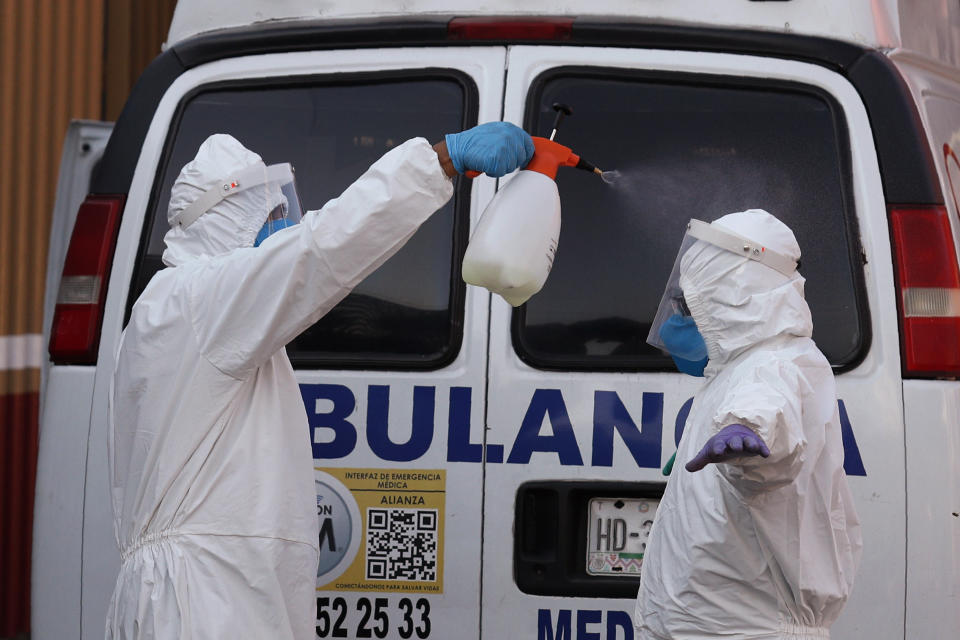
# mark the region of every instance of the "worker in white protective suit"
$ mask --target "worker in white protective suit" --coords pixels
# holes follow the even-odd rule
[[[267,165],[229,135],[211,135],[172,185],[164,262],[169,268],[156,273],[134,306],[119,348],[111,398],[110,472],[116,536],[123,560],[107,618],[106,638],[222,639],[313,639],[319,533],[308,423],[298,385],[283,346],[316,321],[397,250],[453,194],[451,176],[471,169],[498,177],[526,164],[533,152],[532,140],[520,128],[504,123],[488,123],[454,135],[433,146],[421,138],[412,139],[385,154],[338,198],[296,222],[300,210],[289,165]]]
[[[729,638],[744,640],[829,639],[829,627],[837,619],[852,589],[862,549],[860,526],[843,469],[843,451],[834,379],[828,362],[812,340],[812,319],[804,294],[804,279],[797,271],[801,251],[790,228],[763,210],[750,210],[724,216],[710,224],[692,219],[647,341],[671,354],[681,371],[706,378],[695,398],[678,447],[677,461],[656,516],[644,559],[634,617],[639,638],[647,640]]]

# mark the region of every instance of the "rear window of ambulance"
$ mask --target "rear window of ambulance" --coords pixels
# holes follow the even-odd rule
[[[414,136],[437,142],[445,134],[473,125],[476,119],[476,89],[471,80],[455,72],[416,72],[326,77],[203,87],[185,98],[174,121],[158,174],[130,299],[131,306],[162,263],[170,189],[181,168],[194,157],[201,143],[212,133],[230,133],[248,148],[260,154],[267,164],[289,162],[294,166],[300,198],[305,210],[316,210],[341,193],[384,153]],[[361,283],[338,305],[286,347],[294,365],[302,367],[425,369],[441,367],[455,358],[462,340],[464,287],[458,271],[468,232],[469,181],[461,180],[455,197],[431,217],[399,252]]]
[[[571,105],[574,113],[563,121],[555,139],[603,170],[617,170],[621,176],[611,185],[586,172],[562,168],[557,179],[562,205],[562,228],[553,269],[543,290],[513,314],[513,344],[519,356],[535,367],[566,370],[673,370],[672,363],[644,342],[689,219],[713,220],[731,212],[760,207],[774,214],[792,228],[802,249],[801,273],[806,279],[806,296],[814,318],[814,340],[838,371],[855,366],[869,344],[869,328],[855,216],[849,186],[848,138],[841,108],[830,96],[810,87],[704,76],[648,74],[591,68],[552,70],[533,82],[527,106],[526,126],[538,135],[549,136],[555,116],[552,104]]]

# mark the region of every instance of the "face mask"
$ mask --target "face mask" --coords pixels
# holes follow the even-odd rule
[[[701,377],[708,361],[706,345],[692,317],[675,314],[668,319],[661,327],[659,333],[661,340],[680,371],[692,376]]]
[[[297,222],[293,221],[288,218],[282,218],[278,219],[268,219],[261,229],[256,238],[253,246],[257,247],[268,237],[281,229],[295,225]]]
[[[708,361],[706,357],[701,360],[695,362],[676,357],[677,356],[671,356],[678,370],[688,375],[696,377],[704,377],[704,371]]]

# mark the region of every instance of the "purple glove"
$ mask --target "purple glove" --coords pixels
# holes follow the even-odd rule
[[[718,433],[710,438],[695,457],[685,464],[685,468],[691,472],[699,471],[709,464],[723,462],[736,457],[760,455],[765,458],[769,456],[769,449],[762,438],[746,426],[739,424],[732,424],[725,427]]]

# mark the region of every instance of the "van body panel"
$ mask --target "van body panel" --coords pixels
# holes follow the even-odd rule
[[[884,193],[889,204],[942,204],[943,196],[934,171],[934,156],[924,142],[924,130],[915,99],[911,101],[906,82],[888,58],[879,52],[868,52],[857,60],[849,69],[849,76],[864,100],[870,118],[882,171]]]
[[[623,611],[632,615],[633,604],[629,600],[583,599],[573,607],[564,598],[536,596],[520,592],[513,579],[511,559],[496,551],[512,544],[516,529],[513,500],[522,482],[593,480],[664,483],[659,469],[676,449],[675,439],[685,402],[697,392],[697,380],[680,374],[565,373],[531,369],[520,360],[510,344],[511,308],[496,296],[491,308],[488,441],[504,445],[502,469],[494,470],[488,460],[484,530],[484,637],[503,638],[518,628],[531,635],[543,628],[545,615],[557,626],[561,616],[601,610],[602,616],[584,614],[588,630],[614,629]],[[522,123],[529,88],[536,77],[552,68],[566,66],[626,67],[691,74],[741,76],[790,81],[826,89],[841,104],[849,138],[853,193],[862,249],[866,257],[864,272],[873,333],[869,352],[859,366],[837,377],[839,398],[844,404],[867,476],[849,478],[863,525],[865,553],[854,594],[833,630],[833,638],[902,638],[903,612],[894,607],[876,610],[877,600],[895,602],[905,597],[905,527],[888,525],[902,522],[906,510],[903,461],[890,453],[901,450],[904,442],[893,275],[889,260],[881,259],[890,254],[885,205],[870,123],[861,98],[845,78],[824,68],[803,63],[745,56],[667,51],[518,46],[510,48],[504,118]],[[652,466],[639,466],[616,436],[611,467],[593,465],[599,402],[609,402],[613,392],[642,431],[649,426],[660,430],[660,452]],[[559,433],[557,409],[568,419],[580,459],[544,452],[534,452],[528,464],[509,464],[511,450],[528,418],[538,418],[536,397],[543,399],[554,394],[541,434]],[[643,422],[652,410],[660,413],[657,419]],[[637,154],[643,154],[642,142],[637,143]]]
[[[645,20],[775,31],[784,31],[849,40],[876,47],[896,46],[900,39],[898,11],[906,10],[905,3],[889,0],[850,5],[821,0],[802,2],[779,2],[772,6],[759,2],[744,2],[740,0],[715,0],[707,5],[697,0],[677,0],[668,4],[652,0],[603,0],[587,3],[558,0],[531,0],[521,6],[507,0],[493,0],[466,10],[461,3],[438,0],[415,0],[400,7],[381,0],[367,0],[326,7],[321,11],[310,1],[291,2],[265,7],[254,0],[239,2],[219,0],[200,3],[181,3],[176,7],[166,42],[171,45],[201,33],[251,25],[261,26],[273,22],[319,19],[333,20],[414,15],[439,15],[502,16],[506,18],[556,16],[594,16],[641,17]],[[932,35],[935,22],[917,24],[916,29],[923,34]]]
[[[322,12],[308,0],[265,7],[254,0],[239,2],[216,0],[200,3],[180,3],[176,8],[168,35],[168,47],[201,34],[241,27],[264,28],[272,25],[323,20],[330,22],[349,20],[417,16],[453,17],[458,15],[497,17],[504,19],[558,17],[634,19],[695,27],[710,26],[777,33],[792,33],[852,42],[877,49],[900,47],[920,52],[928,57],[953,66],[960,64],[955,42],[955,30],[960,21],[960,8],[953,5],[919,4],[905,0],[878,0],[856,3],[839,3],[823,0],[774,2],[730,0],[717,0],[706,6],[697,0],[680,0],[666,4],[655,0],[606,0],[584,3],[567,0],[532,0],[521,7],[507,0],[497,0],[465,9],[460,3],[441,0],[414,0],[399,8],[382,0],[368,0],[324,8]]]
[[[960,599],[960,479],[955,461],[960,453],[960,390],[955,382],[906,380],[903,384],[906,421],[908,425],[906,448],[907,490],[909,495],[907,518],[908,525],[907,546],[908,563],[905,637],[944,640],[955,637],[956,629],[960,627]]]
[[[83,517],[86,498],[82,480],[85,476],[94,374],[94,369],[87,367],[52,366],[45,380],[38,460],[38,470],[35,497],[32,559],[31,604],[31,631],[34,638],[76,637],[80,628],[81,610],[81,574]]]
[[[957,419],[960,414],[960,387],[956,381],[936,381],[904,380],[906,478],[908,498],[906,637],[948,638],[953,636],[960,623],[960,514],[960,469],[956,463],[960,442]],[[957,153],[960,142],[960,91],[957,71],[916,52],[897,50],[889,55],[903,76],[919,111],[943,191],[945,208],[949,212],[955,248],[960,246],[960,164]]]
[[[85,475],[94,369],[87,367],[53,367],[45,357],[42,371],[38,468],[46,471],[37,474],[34,510],[34,528],[32,558],[31,629],[35,637],[64,637],[75,635],[80,623],[81,597],[82,520],[85,497],[81,480]],[[44,318],[44,337],[49,336],[65,255],[79,206],[88,192],[92,174],[104,151],[112,129],[113,123],[77,120],[70,123],[64,140],[48,249]]]
[[[955,69],[947,68],[927,58],[905,51],[891,52],[891,60],[902,75],[913,99],[917,105],[920,117],[943,192],[943,201],[951,215],[955,244],[960,236],[958,221],[960,217],[960,162],[958,152],[960,148],[960,89],[957,85],[960,75]]]
[[[458,47],[472,44],[450,34],[448,24],[457,18],[451,15],[422,15],[413,17],[386,17],[328,21],[282,21],[215,31],[188,38],[167,49],[185,69],[226,57],[290,51],[398,46],[427,46]],[[797,34],[792,32],[721,28],[712,25],[678,24],[655,22],[634,15],[615,19],[602,16],[580,16],[566,19],[570,24],[570,34],[557,39],[567,46],[615,46],[725,52],[740,52],[806,60],[834,68],[847,68],[867,50],[863,45],[824,37]],[[474,41],[483,45],[550,44],[532,36],[506,37],[493,32]]]

